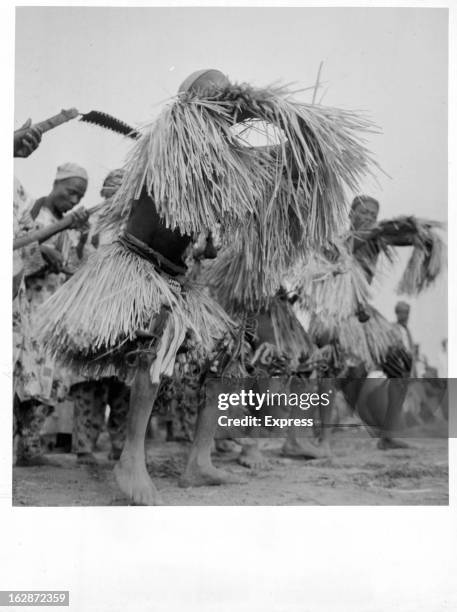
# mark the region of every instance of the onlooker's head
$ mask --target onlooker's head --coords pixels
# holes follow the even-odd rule
[[[443,338],[441,342],[441,344],[443,351],[447,352],[447,346],[448,340],[447,338]]]
[[[397,322],[402,325],[407,325],[409,318],[410,310],[410,306],[407,302],[399,301],[395,307],[395,313],[397,317]]]
[[[361,195],[355,197],[352,203],[349,216],[352,229],[359,230],[364,230],[371,229],[376,224],[379,212],[379,201],[369,196]]]
[[[113,196],[117,191],[121,185],[125,174],[125,171],[122,169],[115,169],[108,173],[104,181],[100,194],[103,198],[107,199]]]
[[[88,175],[85,169],[74,163],[69,162],[61,165],[58,167],[52,190],[48,197],[48,201],[61,213],[67,212],[76,206],[84,196],[88,185]]]

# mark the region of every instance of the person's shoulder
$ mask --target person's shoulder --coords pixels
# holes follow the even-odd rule
[[[47,224],[48,223],[55,223],[57,219],[52,213],[48,206],[43,205],[41,201],[38,201],[35,206],[34,215],[35,220],[41,223]]]
[[[391,323],[392,327],[392,331],[396,334],[398,339],[399,339],[404,343],[405,328],[396,321],[392,321]]]
[[[13,207],[13,211],[15,222],[23,229],[30,229],[33,225],[32,210],[35,203],[35,200],[30,197],[25,190],[20,180],[15,177],[14,182]]]
[[[23,206],[29,199],[26,191],[21,181],[14,175],[13,198],[13,202],[15,207]]]
[[[23,188],[21,181],[19,180],[17,176],[14,176],[14,183],[13,181],[14,187],[14,193],[19,193]]]

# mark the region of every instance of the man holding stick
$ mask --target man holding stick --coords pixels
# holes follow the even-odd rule
[[[14,387],[15,433],[20,436],[21,442],[18,450],[17,463],[21,465],[39,464],[44,462],[41,451],[39,433],[50,407],[56,403],[57,399],[65,397],[67,387],[70,382],[33,340],[36,308],[66,280],[69,272],[68,264],[77,263],[77,246],[81,240],[81,233],[71,229],[53,238],[52,244],[32,245],[33,249],[28,248],[18,252],[14,279],[15,299],[13,310],[14,357]],[[14,208],[17,233],[22,233],[45,226],[53,225],[77,205],[85,193],[88,181],[86,170],[75,164],[67,163],[58,168],[52,191],[46,196],[35,200],[29,199],[19,182],[15,181]],[[81,228],[87,224],[88,212],[82,209],[72,213],[71,228]]]

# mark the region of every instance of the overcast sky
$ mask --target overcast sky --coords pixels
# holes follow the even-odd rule
[[[104,110],[134,125],[153,118],[190,72],[201,68],[218,67],[233,80],[263,85],[279,80],[305,87],[314,84],[319,62],[323,60],[324,104],[367,111],[383,133],[369,137],[369,145],[386,174],[361,186],[361,191],[379,198],[383,219],[405,213],[446,221],[447,198],[447,9],[397,9],[173,8],[18,8],[16,12],[16,61],[15,118],[17,127],[30,116],[37,122],[65,108],[76,107],[81,111]],[[17,161],[15,172],[31,195],[39,197],[49,192],[57,164],[70,160],[86,166],[91,183],[84,202],[88,207],[96,203],[103,178],[110,169],[121,166],[128,148],[120,136],[75,121],[45,135],[42,146],[30,159]],[[435,361],[441,338],[447,336],[447,278],[445,274],[432,290],[412,303],[411,330],[425,352]],[[391,320],[396,299],[394,289],[403,268],[401,264],[383,278],[375,305]],[[303,101],[310,101],[311,93],[302,93]],[[404,252],[399,262],[404,264],[409,253]]]

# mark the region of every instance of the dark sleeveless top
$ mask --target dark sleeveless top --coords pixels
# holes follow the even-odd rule
[[[154,201],[144,190],[139,199],[133,202],[131,211],[126,228],[127,241],[129,236],[134,238],[128,244],[135,243],[138,245],[138,241],[142,243],[160,255],[159,259],[163,261],[167,260],[173,264],[171,268],[176,267],[182,268],[185,273],[186,267],[183,257],[187,248],[191,242],[192,237],[181,233],[179,229],[172,230],[166,226],[165,222],[158,214]],[[145,249],[145,254],[149,250]]]

